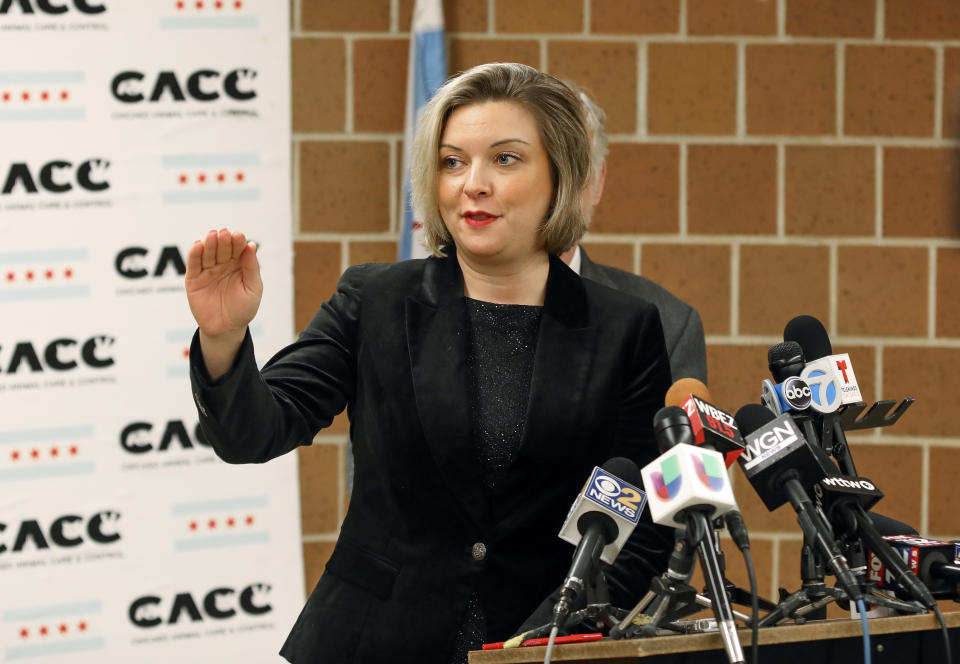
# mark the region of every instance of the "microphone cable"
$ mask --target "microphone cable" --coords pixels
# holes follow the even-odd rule
[[[752,638],[751,653],[751,664],[759,664],[759,645],[758,641],[759,629],[759,604],[755,571],[750,550],[750,544],[748,534],[742,514],[739,510],[732,510],[723,516],[727,529],[736,545],[743,555],[748,574],[750,589],[753,618],[751,622],[751,634]]]
[[[871,652],[869,631],[865,603],[862,598],[857,598],[856,603],[861,619],[863,636],[864,652],[864,658],[865,664],[871,664]]]
[[[943,635],[947,664],[953,664],[949,633],[945,621],[944,617],[938,605],[934,605],[933,609],[939,621],[942,635]]]
[[[550,664],[555,641],[558,634],[559,628],[557,625],[553,625],[550,632],[548,642],[546,648],[544,660],[544,664]]]

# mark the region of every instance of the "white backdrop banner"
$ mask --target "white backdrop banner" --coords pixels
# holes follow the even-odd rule
[[[201,438],[189,387],[187,351],[194,328],[182,287],[187,249],[208,230],[228,226],[258,242],[266,293],[252,331],[260,363],[293,338],[290,185],[289,5],[286,1],[212,0],[0,0],[0,462],[0,662],[272,662],[304,600],[296,454],[262,466],[230,466],[219,461]]]

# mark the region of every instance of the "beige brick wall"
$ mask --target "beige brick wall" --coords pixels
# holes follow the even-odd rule
[[[596,259],[650,276],[699,308],[706,328],[711,389],[718,405],[732,411],[758,397],[760,379],[767,377],[766,352],[793,315],[810,312],[825,323],[836,349],[851,353],[867,399],[915,396],[919,401],[895,428],[853,436],[857,467],[888,493],[878,509],[935,536],[960,537],[960,498],[951,490],[960,466],[960,439],[951,417],[960,392],[960,220],[958,209],[960,114],[960,3],[949,0],[444,0],[451,73],[493,59],[524,62],[587,86],[607,111],[611,142],[607,190],[585,244]],[[349,264],[395,258],[408,32],[413,0],[292,0],[294,206],[296,327],[301,330]],[[333,546],[346,506],[343,454],[346,420],[342,417],[312,448],[300,450],[306,585],[312,588]],[[775,587],[798,587],[799,531],[788,507],[768,514],[742,479],[736,490],[753,538],[761,592],[775,597]],[[740,559],[730,556],[731,578],[745,585]]]

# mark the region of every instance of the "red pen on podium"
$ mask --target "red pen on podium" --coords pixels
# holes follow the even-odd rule
[[[583,634],[575,634],[564,636],[559,636],[554,640],[555,644],[575,643],[579,643],[602,640],[603,636],[601,633],[585,633]],[[549,637],[528,639],[522,642],[519,647],[544,646],[548,644]],[[502,649],[505,642],[482,644],[482,650],[489,650]]]

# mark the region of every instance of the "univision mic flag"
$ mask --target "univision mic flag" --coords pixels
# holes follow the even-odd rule
[[[398,258],[402,260],[412,258],[422,258],[427,256],[423,243],[423,227],[414,220],[411,202],[410,177],[410,157],[417,120],[422,109],[446,78],[446,60],[442,0],[416,0],[412,19],[407,81],[403,165],[403,188],[401,206],[403,210]]]

